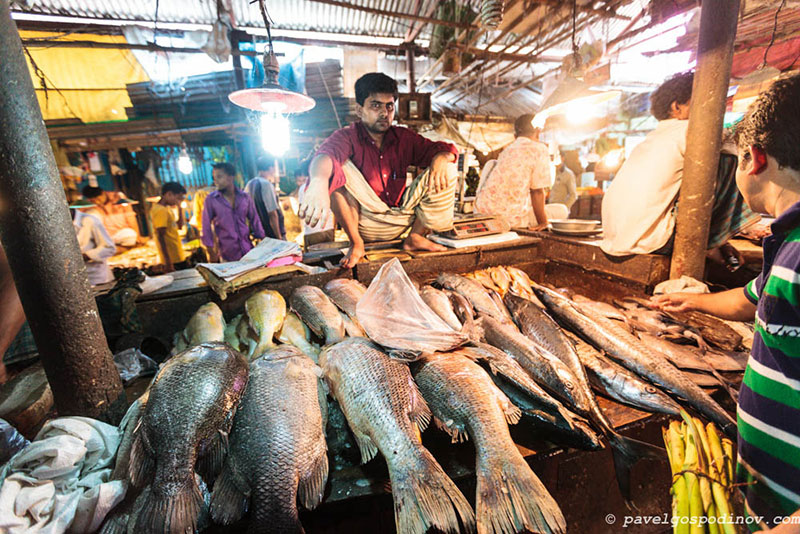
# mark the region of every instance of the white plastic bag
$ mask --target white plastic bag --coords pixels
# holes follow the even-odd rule
[[[440,318],[421,298],[396,257],[382,266],[363,297],[359,300],[356,310],[358,320],[370,338],[389,350],[390,357],[414,361],[424,353],[453,350],[469,341],[466,335],[455,331]]]

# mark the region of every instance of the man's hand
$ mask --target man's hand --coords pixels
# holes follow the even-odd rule
[[[330,213],[329,182],[327,178],[312,178],[309,182],[308,188],[305,194],[303,203],[299,206],[298,216],[311,226],[315,226],[320,220],[326,220]]]
[[[211,248],[207,250],[209,258],[209,262],[212,263],[220,263],[220,255],[217,249],[215,248]]]
[[[454,163],[454,155],[449,152],[440,152],[433,157],[429,171],[429,188],[433,194],[442,191],[449,187],[449,166]]]
[[[528,230],[533,231],[539,231],[544,230],[548,228],[549,224],[550,223],[546,222],[544,223],[535,225],[528,228]]]
[[[671,294],[656,295],[650,298],[649,305],[653,308],[668,312],[685,312],[697,310],[697,302],[698,294],[690,293],[673,293]]]

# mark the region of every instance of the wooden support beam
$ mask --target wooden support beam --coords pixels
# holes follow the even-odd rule
[[[703,281],[705,271],[706,253],[720,150],[725,108],[732,64],[740,0],[704,0],[701,9],[701,17],[697,56],[697,64],[692,93],[697,96],[692,101],[689,118],[683,176],[678,203],[675,240],[670,269],[670,279],[687,275]]]
[[[357,10],[376,15],[411,20],[423,23],[428,23],[462,29],[478,28],[471,24],[448,21],[406,13],[396,12],[351,4],[352,3],[336,0],[308,0],[310,1],[343,8]]]

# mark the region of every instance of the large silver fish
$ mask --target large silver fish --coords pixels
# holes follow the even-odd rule
[[[370,461],[380,450],[388,466],[395,508],[395,518],[398,532],[406,534],[423,534],[433,527],[447,533],[459,532],[459,518],[468,531],[474,531],[475,518],[468,502],[419,439],[419,432],[426,427],[430,419],[430,411],[415,384],[407,365],[392,359],[371,342],[363,338],[349,338],[323,350],[320,356],[320,363],[332,393],[339,403],[359,446],[363,462]]]
[[[477,529],[479,534],[512,534],[525,531],[544,533],[562,533],[566,531],[566,523],[558,505],[524,459],[510,436],[508,423],[515,424],[521,418],[521,412],[495,385],[482,368],[457,352],[425,355],[415,373],[415,379],[436,420],[438,426],[450,434],[454,442],[471,438],[475,444],[477,485],[476,494]]]
[[[578,303],[574,303],[558,293],[541,286],[533,285],[534,291],[554,315],[574,332],[630,370],[682,398],[706,417],[718,424],[726,435],[736,438],[736,423],[724,409],[662,356],[653,352],[618,322],[596,313]]]
[[[437,277],[436,282],[439,286],[456,292],[460,294],[470,302],[476,313],[482,314],[490,316],[499,321],[505,322],[509,319],[507,313],[501,308],[497,304],[490,295],[479,282],[462,276],[450,273],[442,273]]]
[[[223,343],[208,343],[194,347],[169,359],[162,367],[150,387],[147,401],[134,435],[129,467],[130,482],[137,488],[148,486],[134,511],[134,530],[138,532],[180,534],[196,531],[198,517],[205,507],[202,493],[195,479],[195,466],[208,481],[218,473],[227,448],[227,437],[236,408],[245,390],[248,377],[248,363],[245,357]]]
[[[630,498],[630,469],[635,462],[642,457],[660,458],[664,455],[661,450],[649,444],[626,437],[615,431],[612,425],[599,406],[592,390],[587,374],[574,346],[561,329],[549,315],[531,301],[508,293],[505,301],[517,325],[523,334],[532,340],[542,350],[552,355],[569,367],[576,380],[576,386],[582,393],[578,396],[583,404],[575,406],[579,413],[588,417],[595,423],[609,441],[613,451],[619,486],[624,497]]]
[[[219,342],[224,341],[225,335],[225,323],[222,312],[218,305],[212,302],[210,302],[199,307],[189,320],[184,330],[175,336],[175,342],[174,353],[181,352],[187,348],[204,343],[211,342]]]
[[[294,290],[290,298],[291,309],[295,312],[316,335],[324,339],[326,344],[334,344],[345,338],[345,328],[339,311],[321,289],[313,286],[302,286]]]
[[[455,331],[461,331],[462,325],[454,311],[450,299],[446,293],[431,286],[423,286],[419,291],[421,299],[443,320]]]
[[[328,282],[323,288],[325,293],[335,305],[350,317],[351,319],[356,320],[356,307],[359,301],[367,291],[367,288],[357,280],[349,279],[335,279]]]
[[[595,348],[580,340],[575,340],[577,353],[587,372],[590,382],[594,388],[611,398],[625,404],[653,413],[662,413],[675,416],[680,416],[680,406],[666,394],[651,384],[642,380],[636,375],[602,355]]]
[[[512,357],[543,387],[560,400],[569,404],[585,414],[589,411],[589,403],[584,390],[580,387],[574,374],[566,364],[548,352],[542,349],[535,343],[524,335],[512,324],[502,323],[489,316],[482,316],[479,321],[479,325],[483,328],[485,341],[497,348],[506,352]]]
[[[307,509],[312,510],[321,502],[328,473],[328,463],[323,423],[318,394],[318,378],[313,361],[294,346],[284,345],[268,351],[250,364],[250,376],[247,388],[233,423],[228,454],[222,471],[215,483],[211,500],[211,515],[215,522],[227,525],[240,519],[249,510],[248,533],[283,532],[304,533],[298,515],[297,500]]]

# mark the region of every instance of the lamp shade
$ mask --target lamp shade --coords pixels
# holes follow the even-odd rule
[[[286,90],[278,86],[273,87],[263,87],[239,90],[228,95],[229,100],[236,105],[253,111],[262,112],[272,111],[285,114],[300,113],[310,110],[316,105],[314,99],[302,94]]]

